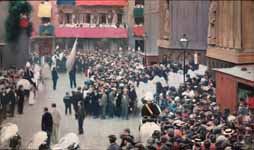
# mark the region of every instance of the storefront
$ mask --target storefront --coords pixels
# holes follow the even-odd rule
[[[225,111],[223,110],[228,109],[232,112],[236,111],[239,104],[239,100],[242,99],[246,100],[247,99],[249,95],[254,93],[254,65],[243,65],[241,66],[236,66],[232,68],[228,68],[214,69],[216,73],[216,93],[217,103],[219,106],[221,111]]]

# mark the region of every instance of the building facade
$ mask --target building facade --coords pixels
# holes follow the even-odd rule
[[[207,50],[208,64],[209,68],[220,68],[231,67],[237,65],[250,64],[254,64],[254,18],[254,1],[211,1],[209,11],[209,25],[208,42],[209,46]]]
[[[45,36],[48,36],[48,38],[52,38],[52,45],[57,46],[61,49],[67,50],[71,48],[73,44],[75,39],[78,38],[78,48],[84,50],[89,50],[106,49],[117,50],[128,46],[128,15],[128,4],[127,0],[118,0],[114,1],[102,0],[93,1],[87,0],[80,1],[70,0],[69,1],[63,0],[56,0],[52,1],[30,1],[34,8],[34,13],[33,16],[35,33],[34,31],[32,49],[38,49],[41,39],[45,39]],[[50,5],[50,7],[47,7],[51,13],[50,17],[44,16],[39,14],[40,12],[45,13],[41,7],[42,3],[46,3]]]
[[[138,51],[143,53],[144,51],[144,39],[145,35],[144,28],[144,1],[146,0],[128,0],[128,6],[129,4],[128,11],[128,17],[129,35],[129,49],[132,50]]]
[[[189,40],[189,46],[186,50],[187,54],[187,60],[191,61],[194,57],[193,53],[198,53],[200,57],[201,63],[205,63],[205,52],[207,48],[207,42],[208,20],[208,1],[175,1],[165,0],[155,1],[145,0],[145,33],[147,33],[145,39],[145,48],[147,52],[147,58],[149,63],[155,63],[159,61],[164,57],[166,57],[171,60],[175,60],[179,61],[183,60],[183,52],[181,47],[179,41],[183,34],[186,34]]]

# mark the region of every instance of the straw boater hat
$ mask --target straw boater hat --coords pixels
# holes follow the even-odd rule
[[[30,62],[27,62],[26,65],[27,68],[30,68],[31,66]]]
[[[223,129],[222,132],[223,135],[232,135],[235,131],[234,130],[230,128],[225,128],[227,129]]]
[[[201,143],[203,141],[199,138],[195,138],[195,139],[191,141],[194,143]]]

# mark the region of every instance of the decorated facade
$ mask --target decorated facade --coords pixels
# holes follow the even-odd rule
[[[254,64],[254,36],[253,34],[254,30],[253,26],[254,26],[254,1],[211,1],[209,9],[209,19],[208,42],[209,47],[207,48],[208,66],[211,68],[222,68],[229,67],[237,65],[250,64]]]
[[[45,35],[52,39],[52,43],[47,45],[51,45],[54,47],[59,46],[59,48],[64,50],[68,50],[72,47],[74,39],[78,37],[78,49],[87,50],[110,49],[117,50],[123,47],[127,47],[128,43],[128,24],[126,15],[128,3],[127,0],[97,0],[93,1],[89,0],[56,0],[54,1],[50,1],[32,2],[33,6],[36,7],[37,15],[34,15],[34,19],[37,20],[37,25],[38,29],[35,30],[34,35],[34,44],[32,44],[32,49],[38,49],[41,45],[35,43],[40,43],[40,38],[45,39]]]

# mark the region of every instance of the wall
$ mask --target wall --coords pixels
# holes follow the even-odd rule
[[[144,21],[145,33],[147,33],[145,39],[145,48],[146,54],[151,55],[155,55],[155,56],[159,54],[158,49],[157,41],[159,37],[159,28],[160,20],[159,5],[159,1],[151,0],[145,0],[144,11]]]
[[[39,27],[41,23],[41,19],[38,16],[38,11],[39,5],[41,2],[40,0],[36,1],[32,0],[29,0],[29,1],[33,8],[33,11],[31,15],[31,19],[33,23],[33,27],[34,31],[36,34],[37,36],[39,33]],[[58,10],[56,2],[56,0],[50,0],[49,2],[51,3],[52,7],[51,23],[57,26],[59,23],[58,24],[58,19],[59,15],[58,14]]]
[[[135,37],[133,36],[133,32],[134,20],[133,9],[135,5],[135,0],[128,0],[128,10],[127,15],[128,13],[128,20],[127,18],[128,22],[128,32],[129,36],[128,40],[128,44],[131,48],[135,48]]]
[[[179,40],[182,36],[184,34],[188,35],[187,36],[190,40],[188,49],[201,50],[206,50],[207,46],[207,42],[208,22],[208,1],[203,1],[199,0],[195,1],[188,1],[182,0],[180,1],[169,1],[173,4],[169,5],[171,6],[170,10],[171,18],[171,43],[170,47],[173,48],[180,48],[179,44]]]
[[[0,43],[6,42],[5,41],[5,22],[6,18],[8,15],[8,3],[10,2],[4,1],[0,1],[0,14],[1,18],[0,21],[1,19],[0,24]]]
[[[237,105],[237,83],[235,79],[233,77],[223,73],[217,72],[216,73],[216,100],[218,105],[220,106],[220,110],[222,111],[227,108],[228,108],[232,111],[234,111],[236,109]]]
[[[212,1],[217,5],[216,9],[215,28],[215,43],[207,49],[207,57],[210,59],[216,59],[226,61],[232,63],[236,65],[247,64],[254,64],[254,23],[254,1],[242,1],[239,0],[235,1]],[[214,66],[210,66],[211,68],[216,67]]]
[[[242,39],[243,43],[242,44],[243,47],[241,48],[245,49],[252,50],[253,53],[254,51],[254,1],[242,1],[242,33],[243,31]],[[254,61],[254,58],[253,59]]]

